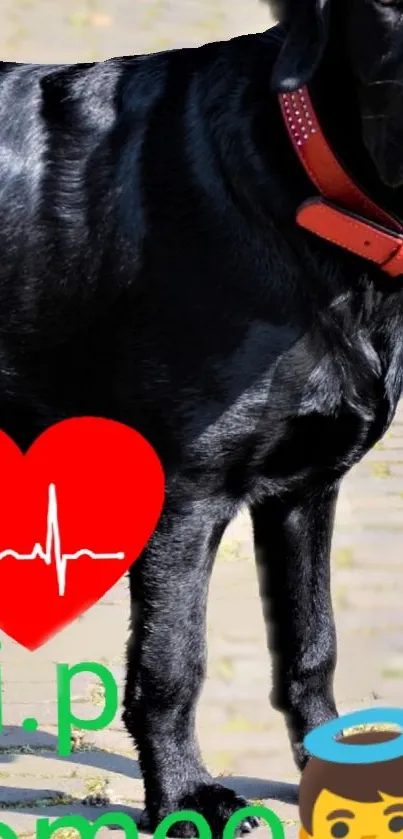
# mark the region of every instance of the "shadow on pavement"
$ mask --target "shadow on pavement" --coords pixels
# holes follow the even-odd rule
[[[87,806],[81,799],[71,798],[68,804],[56,803],[66,794],[63,790],[63,778],[60,778],[60,789],[45,787],[41,789],[20,788],[0,786],[0,807],[3,812],[25,814],[42,818],[59,818],[65,815],[81,814],[89,821],[94,821],[106,812],[125,812],[137,823],[140,818],[142,809],[125,804],[113,803],[103,806]],[[126,756],[97,749],[77,749],[68,757],[60,757],[57,752],[57,737],[46,732],[40,732],[40,747],[33,745],[29,752],[43,760],[48,758],[60,761],[67,765],[85,766],[121,775],[137,780],[142,778],[137,760]],[[247,777],[220,777],[216,780],[249,799],[272,800],[296,805],[298,796],[298,786],[293,784]],[[27,753],[27,746],[20,750],[16,746],[14,753],[1,751],[3,742],[14,735],[26,734],[21,728],[16,726],[5,726],[0,737],[0,763],[10,763],[20,754]],[[55,803],[49,802],[48,807],[34,804],[55,797]],[[18,808],[13,806],[13,799],[20,802]],[[11,796],[10,807],[7,801]],[[109,829],[117,829],[111,825]]]

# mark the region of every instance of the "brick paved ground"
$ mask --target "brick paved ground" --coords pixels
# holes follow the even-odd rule
[[[4,637],[0,654],[3,682],[3,729],[0,735],[0,818],[21,836],[34,834],[36,818],[79,812],[90,818],[103,811],[90,805],[108,795],[110,809],[117,808],[138,815],[142,802],[142,787],[132,747],[117,718],[107,731],[76,738],[77,749],[69,760],[57,757],[55,662],[87,660],[103,661],[112,669],[120,685],[123,677],[123,650],[127,632],[128,606],[126,586],[123,581],[98,605],[36,654],[29,654]],[[246,795],[273,806],[285,821],[287,839],[297,836],[296,775],[281,717],[268,704],[269,676],[262,617],[259,609],[248,518],[241,516],[226,533],[213,578],[209,611],[209,670],[199,714],[200,741],[210,769]],[[400,704],[403,685],[403,562],[403,408],[386,438],[345,481],[339,504],[333,551],[333,590],[339,634],[339,665],[337,675],[337,694],[341,711],[375,703]],[[48,61],[86,60],[202,42],[266,28],[267,11],[252,0],[78,0],[2,0],[0,11],[0,55],[5,59]],[[93,716],[100,712],[102,697],[95,677],[74,681],[76,716]],[[41,725],[37,733],[27,734],[20,727],[26,716],[36,716]]]

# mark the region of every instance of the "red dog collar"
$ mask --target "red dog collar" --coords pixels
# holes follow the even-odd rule
[[[294,148],[310,179],[324,198],[313,198],[303,203],[297,211],[297,221],[299,225],[327,240],[379,265],[382,270],[394,277],[403,274],[403,224],[376,205],[350,178],[339,163],[327,142],[315,113],[307,88],[303,87],[293,93],[279,94],[280,104],[285,123]]]

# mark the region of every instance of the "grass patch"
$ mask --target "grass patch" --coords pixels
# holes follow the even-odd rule
[[[45,753],[44,754],[56,754],[56,748],[47,747],[39,746],[17,746],[15,747],[0,747],[0,754],[28,754],[28,755]]]
[[[210,754],[210,759],[207,758],[208,762],[213,773],[219,777],[229,777],[234,774],[228,768],[231,764],[234,758],[234,753],[228,752],[222,751],[224,752],[215,752],[212,754]]]
[[[222,658],[212,662],[211,669],[211,675],[225,682],[229,682],[233,680],[235,672],[234,664],[232,659],[228,657],[222,657]]]
[[[195,25],[197,31],[209,33],[214,32],[220,29],[223,24],[225,17],[221,11],[217,10],[218,11],[213,12],[208,16],[199,19]]]
[[[390,477],[391,474],[389,466],[386,462],[381,461],[377,462],[371,462],[370,467],[373,477],[380,478],[385,478]]]
[[[146,7],[142,17],[141,24],[144,26],[150,26],[159,20],[163,14],[165,7],[165,0],[153,0],[153,2],[149,3]]]
[[[40,798],[22,801],[10,802],[0,802],[0,810],[10,810],[42,808],[64,805],[71,805],[74,801],[74,797],[64,794],[59,796],[48,798]]]
[[[70,14],[67,19],[68,24],[73,28],[80,31],[85,30],[90,24],[90,17],[87,11],[78,11]]]
[[[382,672],[382,677],[389,679],[403,679],[403,668],[397,668],[390,667],[392,668],[385,668]]]
[[[103,706],[105,703],[105,689],[103,685],[99,683],[100,684],[95,684],[91,686],[89,694],[89,699],[92,704],[99,706]]]
[[[240,541],[235,539],[226,539],[220,546],[217,556],[217,561],[222,562],[237,561],[241,561],[246,559],[244,544]]]
[[[255,723],[249,719],[238,713],[233,716],[218,729],[223,733],[249,733],[264,730],[264,726]]]
[[[104,807],[110,805],[110,799],[108,794],[109,780],[106,776],[95,776],[86,778],[84,783],[86,792],[86,794],[83,799],[82,803],[87,806],[100,807]]]
[[[93,777],[87,777],[84,782],[85,789],[88,794],[93,794],[101,792],[104,792],[108,784],[108,779],[103,776],[95,776]]]
[[[334,589],[333,595],[333,599],[336,609],[348,609],[349,607],[348,597],[347,595],[348,589],[344,586],[339,586]]]
[[[335,549],[332,553],[332,557],[336,565],[341,568],[349,568],[353,567],[354,563],[354,553],[352,548],[344,547]]]
[[[52,834],[53,839],[80,839],[80,835],[78,831],[68,828],[61,828]]]

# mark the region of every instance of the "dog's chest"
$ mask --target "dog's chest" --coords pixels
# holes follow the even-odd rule
[[[330,343],[317,334],[311,333],[296,339],[271,357],[271,363],[263,370],[262,359],[253,367],[252,354],[250,370],[243,364],[244,382],[234,363],[231,381],[232,396],[223,410],[207,421],[207,409],[205,426],[192,447],[192,466],[203,464],[203,480],[237,498],[252,497],[263,492],[277,493],[294,487],[307,485],[320,476],[337,478],[342,475],[367,452],[383,434],[393,416],[399,394],[399,383],[388,389],[385,382],[392,369],[392,363],[385,372],[371,342],[364,336],[349,347]],[[249,385],[245,384],[249,372]]]

